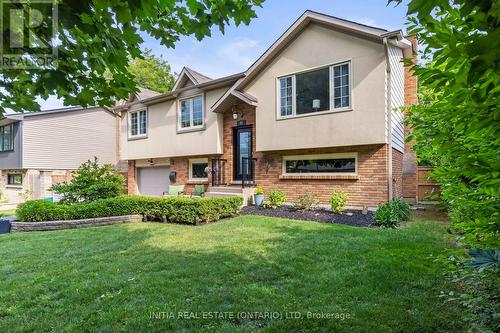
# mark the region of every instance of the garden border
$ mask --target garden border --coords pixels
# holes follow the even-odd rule
[[[11,222],[11,232],[47,231],[54,230],[58,230],[80,228],[103,226],[117,224],[133,222],[143,222],[143,215],[125,215],[123,216],[115,216],[95,218],[75,220],[44,221],[42,222]]]

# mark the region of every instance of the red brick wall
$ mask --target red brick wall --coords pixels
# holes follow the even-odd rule
[[[220,157],[227,160],[226,164],[225,177],[226,183],[230,184],[233,179],[233,131],[236,126],[242,112],[243,112],[243,118],[246,122],[246,125],[252,125],[253,127],[252,133],[253,139],[253,145],[252,149],[253,153],[253,157],[259,158],[260,154],[256,153],[255,142],[256,144],[255,121],[255,108],[249,106],[245,104],[240,104],[235,107],[238,113],[238,120],[234,120],[231,112],[227,112],[223,114],[223,155]]]
[[[211,160],[212,156],[203,155],[205,156],[202,156],[175,157],[170,159],[170,171],[177,171],[176,182],[171,184],[183,185],[181,184],[185,184],[185,193],[189,195],[193,193],[195,185],[202,184],[208,186],[209,181],[189,181],[189,159],[204,158],[208,159],[209,166],[211,166]],[[208,178],[210,180],[211,175],[209,175]]]
[[[323,204],[328,204],[332,190],[336,188],[346,190],[349,194],[349,200],[348,205],[363,206],[376,206],[387,201],[388,194],[387,177],[387,145],[373,145],[333,148],[309,149],[271,152],[261,153],[256,166],[256,184],[263,187],[266,192],[275,189],[282,190],[286,195],[289,202],[293,202],[301,195],[305,193],[314,193]],[[358,152],[358,176],[355,178],[351,176],[330,177],[328,176],[312,177],[297,179],[285,179],[281,177],[282,171],[282,157],[288,155],[338,153],[343,152]]]
[[[392,163],[393,193],[393,197],[398,198],[403,197],[403,178],[402,171],[403,157],[403,153],[393,148],[392,159]]]
[[[135,161],[134,160],[130,160],[129,162],[128,160],[127,182],[127,194],[132,195],[138,194],[137,190],[136,171],[135,165]]]
[[[411,149],[414,142],[405,142],[405,153],[403,157],[402,173],[403,177],[403,184],[402,189],[403,193],[403,197],[416,202],[417,194],[417,169],[416,154]],[[417,77],[412,74],[414,74],[410,67],[406,65],[405,70],[404,95],[404,102],[406,106],[418,103],[417,92],[418,86]],[[409,35],[408,39],[412,42],[414,53],[417,49],[417,41],[415,37]],[[407,125],[405,127],[405,138],[411,131],[411,127]],[[414,56],[412,60],[416,64],[416,57]]]

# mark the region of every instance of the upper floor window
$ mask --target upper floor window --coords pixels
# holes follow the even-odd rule
[[[8,124],[10,125],[1,126],[0,129],[0,151],[10,151],[14,149],[14,133],[13,124]]]
[[[204,123],[204,109],[203,96],[199,95],[191,98],[180,100],[179,107],[179,130],[185,130],[190,129],[199,128],[203,127]]]
[[[279,78],[279,109],[279,118],[283,118],[310,114],[320,112],[337,111],[350,109],[351,105],[350,62],[339,64],[312,70]]]
[[[129,137],[134,138],[147,136],[147,126],[148,122],[147,117],[148,117],[147,110],[138,110],[129,112]]]

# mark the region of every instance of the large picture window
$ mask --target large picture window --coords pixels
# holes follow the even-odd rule
[[[14,137],[13,124],[8,124],[10,125],[1,126],[0,129],[0,151],[10,151],[14,149],[13,144],[14,139],[12,138]]]
[[[137,111],[133,111],[129,113],[129,137],[134,138],[143,137],[147,136],[147,127],[148,123],[147,116],[147,110],[139,110]]]
[[[206,171],[208,166],[208,159],[190,159],[189,162],[189,179],[192,180],[208,180],[208,175]]]
[[[357,157],[356,153],[343,153],[341,154],[331,154],[307,155],[287,156],[283,157],[283,175],[327,175],[344,174],[353,175],[357,173]]]
[[[350,109],[351,105],[350,62],[325,67],[279,78],[279,95],[278,106],[279,111],[278,118],[284,118],[311,114],[319,112],[338,111]]]
[[[203,127],[204,123],[204,116],[203,95],[193,97],[181,100],[179,104],[179,129],[184,130]]]

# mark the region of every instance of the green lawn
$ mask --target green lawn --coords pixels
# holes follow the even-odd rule
[[[14,216],[15,214],[15,210],[6,210],[4,211],[0,211],[0,217],[9,216]]]
[[[0,268],[0,332],[49,331],[77,332],[82,331],[105,332],[113,331],[144,332],[182,330],[186,331],[247,332],[260,330],[275,332],[307,331],[404,332],[461,331],[461,311],[437,297],[441,290],[450,290],[443,280],[440,264],[434,258],[458,251],[446,236],[445,223],[419,220],[397,230],[369,229],[250,216],[243,216],[213,224],[199,227],[153,223],[128,224],[86,229],[0,235],[0,252],[2,256]],[[239,312],[278,312],[282,314],[296,311],[304,313],[301,319],[238,318]],[[306,313],[349,314],[349,319],[310,319]],[[232,312],[224,319],[202,318],[210,312]],[[197,319],[178,319],[178,312],[190,312],[201,317]],[[151,319],[153,312],[166,311],[164,319]]]

